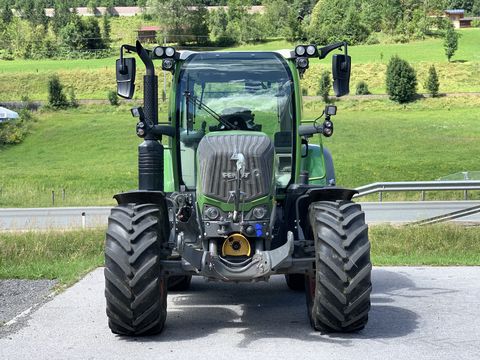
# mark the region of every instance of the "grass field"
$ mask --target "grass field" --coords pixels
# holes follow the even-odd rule
[[[480,265],[480,227],[466,227],[449,224],[419,227],[406,227],[378,226],[370,227],[370,237],[372,245],[371,251],[372,263],[379,266],[396,265],[436,265],[440,266],[451,265]]]
[[[139,139],[134,135],[135,123],[126,106],[116,107],[92,105],[73,110],[40,113],[31,133],[21,145],[0,148],[0,207],[36,207],[51,206],[51,190],[57,193],[57,206],[113,205],[112,194],[137,187],[137,146]],[[324,142],[332,150],[339,186],[356,187],[378,181],[434,180],[456,172],[480,170],[477,156],[480,152],[479,97],[423,99],[408,105],[396,105],[387,100],[343,101],[338,102],[338,115],[334,118],[335,134]],[[305,119],[312,119],[322,112],[324,104],[312,101],[305,103]],[[460,194],[427,194],[427,199],[434,195],[436,199],[453,197],[459,199]],[[67,192],[64,202],[59,195],[63,188]],[[166,110],[161,109],[160,119]],[[479,194],[471,194],[477,199]]]
[[[102,106],[89,106],[74,110],[42,113],[38,114],[39,121],[34,125],[33,133],[20,145],[0,150],[0,161],[2,168],[0,175],[0,186],[2,190],[0,197],[0,206],[40,206],[51,205],[51,190],[56,191],[58,195],[64,188],[66,192],[66,202],[58,202],[57,205],[104,204],[113,204],[112,195],[119,191],[134,188],[136,175],[136,146],[139,140],[135,135],[135,121],[131,116],[127,108],[117,108]]]
[[[0,279],[18,278],[31,279],[58,279],[61,285],[68,285],[79,279],[90,270],[103,264],[104,229],[62,232],[58,231],[42,232],[10,233],[0,233]],[[371,255],[373,264],[382,266],[391,265],[480,265],[480,227],[465,227],[453,225],[439,225],[428,227],[395,227],[389,226],[371,227],[370,234],[372,245]]]
[[[450,64],[446,61],[441,38],[430,38],[424,41],[417,41],[406,44],[386,44],[353,46],[349,48],[353,63],[352,70],[352,90],[359,80],[366,80],[372,93],[385,93],[384,76],[386,65],[391,56],[397,54],[412,63],[418,73],[419,83],[419,91],[423,91],[422,85],[429,67],[432,63],[437,67],[443,92],[480,92],[480,29],[462,29],[458,51]],[[49,76],[53,73],[57,72],[65,86],[74,88],[79,99],[106,99],[107,91],[115,89],[115,57],[110,58],[89,60],[28,60],[0,61],[0,76],[8,77],[9,81],[2,83],[0,90],[0,100],[19,100],[24,94],[35,100],[47,100],[47,85]],[[309,95],[315,95],[318,85],[318,79],[322,70],[330,68],[329,59],[321,61],[312,59],[310,69],[307,73],[305,82]],[[238,47],[225,49],[238,51],[249,50],[264,50],[293,49],[294,45],[282,40],[275,40],[256,44],[249,44]],[[139,69],[137,96],[141,98],[141,74],[143,70]]]
[[[104,233],[103,229],[99,230],[55,232],[0,233],[0,279],[20,278],[25,279],[57,279],[63,285],[68,285],[78,280],[90,270],[103,264],[103,249]]]

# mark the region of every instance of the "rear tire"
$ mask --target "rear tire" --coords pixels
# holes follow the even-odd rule
[[[317,330],[324,332],[351,332],[363,329],[368,320],[368,314],[370,307],[371,279],[370,244],[368,238],[368,228],[365,222],[365,216],[359,205],[349,201],[339,201],[335,202],[316,202],[311,204],[309,208],[309,219],[315,242],[315,273],[305,278],[307,305],[311,324]]]
[[[291,290],[298,291],[304,291],[305,289],[305,275],[303,274],[286,274],[285,277],[287,285]]]
[[[170,276],[168,279],[168,290],[171,291],[177,291],[175,292],[183,291],[187,291],[190,287],[192,276],[190,275],[187,275],[183,276]]]
[[[162,274],[160,262],[164,252],[163,247],[168,239],[167,235],[169,231],[162,208],[154,204],[125,204],[113,208],[109,217],[105,248],[105,293],[107,304],[107,312],[109,327],[113,333],[132,336],[157,334],[163,329],[167,312],[167,278]]]

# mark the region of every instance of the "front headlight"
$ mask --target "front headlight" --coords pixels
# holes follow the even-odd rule
[[[266,207],[264,206],[259,206],[254,208],[252,213],[254,218],[258,220],[260,220],[264,219],[268,212]]]
[[[220,214],[219,210],[215,207],[208,207],[205,211],[205,216],[209,219],[213,221],[219,218]]]

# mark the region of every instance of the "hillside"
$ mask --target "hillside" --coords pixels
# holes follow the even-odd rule
[[[22,144],[6,148],[0,148],[0,207],[26,207],[51,206],[51,191],[55,191],[57,197],[56,206],[87,205],[110,205],[114,203],[112,195],[117,192],[135,188],[137,184],[137,145],[139,141],[134,132],[135,123],[126,106],[116,107],[90,105],[74,110],[39,113],[33,131]],[[476,154],[480,153],[480,132],[478,112],[480,101],[478,97],[426,99],[409,105],[394,105],[389,100],[338,101],[338,115],[334,118],[335,134],[325,142],[332,151],[339,185],[354,187],[377,181],[412,180],[433,180],[452,173],[467,170],[480,170]],[[305,107],[305,118],[314,118],[321,112],[323,105],[317,102],[306,102]],[[67,192],[65,202],[61,197],[62,188]],[[162,108],[160,117],[164,116],[166,110]]]
[[[412,63],[418,73],[419,83],[418,91],[423,92],[423,81],[430,65],[434,63],[438,71],[442,92],[480,92],[480,29],[465,29],[460,31],[461,35],[459,49],[455,55],[452,63],[448,63],[443,52],[442,39],[436,38],[403,44],[362,45],[349,47],[353,62],[352,71],[352,79],[353,89],[358,80],[366,80],[373,94],[385,93],[384,82],[384,74],[387,62],[392,55],[397,54]],[[79,99],[105,99],[108,91],[115,89],[114,58],[88,60],[30,60],[0,61],[0,77],[10,79],[0,86],[0,100],[19,100],[24,94],[35,100],[45,100],[47,96],[47,84],[49,76],[57,72],[66,87],[73,87]],[[329,60],[313,60],[305,83],[309,95],[315,95],[321,70],[330,68]],[[294,45],[281,40],[275,40],[270,42],[225,49],[223,50],[274,50],[286,48],[293,49]],[[138,76],[138,84],[137,98],[141,98],[141,76]]]

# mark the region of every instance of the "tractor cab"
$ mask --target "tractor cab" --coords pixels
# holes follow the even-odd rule
[[[256,52],[192,53],[181,53],[180,59],[185,59],[180,65],[176,82],[175,97],[177,113],[173,116],[180,131],[179,149],[181,168],[181,181],[189,188],[197,188],[196,180],[202,168],[197,167],[198,155],[207,156],[212,160],[218,152],[225,152],[236,146],[247,147],[240,152],[258,152],[257,145],[263,149],[255,158],[260,161],[264,157],[264,162],[269,163],[267,174],[259,168],[260,164],[245,170],[252,173],[244,176],[254,178],[262,177],[269,187],[271,182],[272,164],[275,164],[275,184],[277,188],[285,188],[292,178],[292,156],[295,152],[295,135],[296,111],[294,81],[294,75],[287,62],[280,54],[272,52]],[[227,166],[215,181],[224,181],[221,177],[234,177],[232,166]],[[212,143],[201,147],[214,146],[206,152],[197,153],[201,141]],[[249,138],[253,137],[244,144],[237,143]],[[222,166],[217,162],[212,167]],[[272,146],[274,151],[267,152]],[[228,141],[238,141],[235,144]],[[205,135],[209,140],[204,140]],[[224,166],[229,162],[228,158]]]

